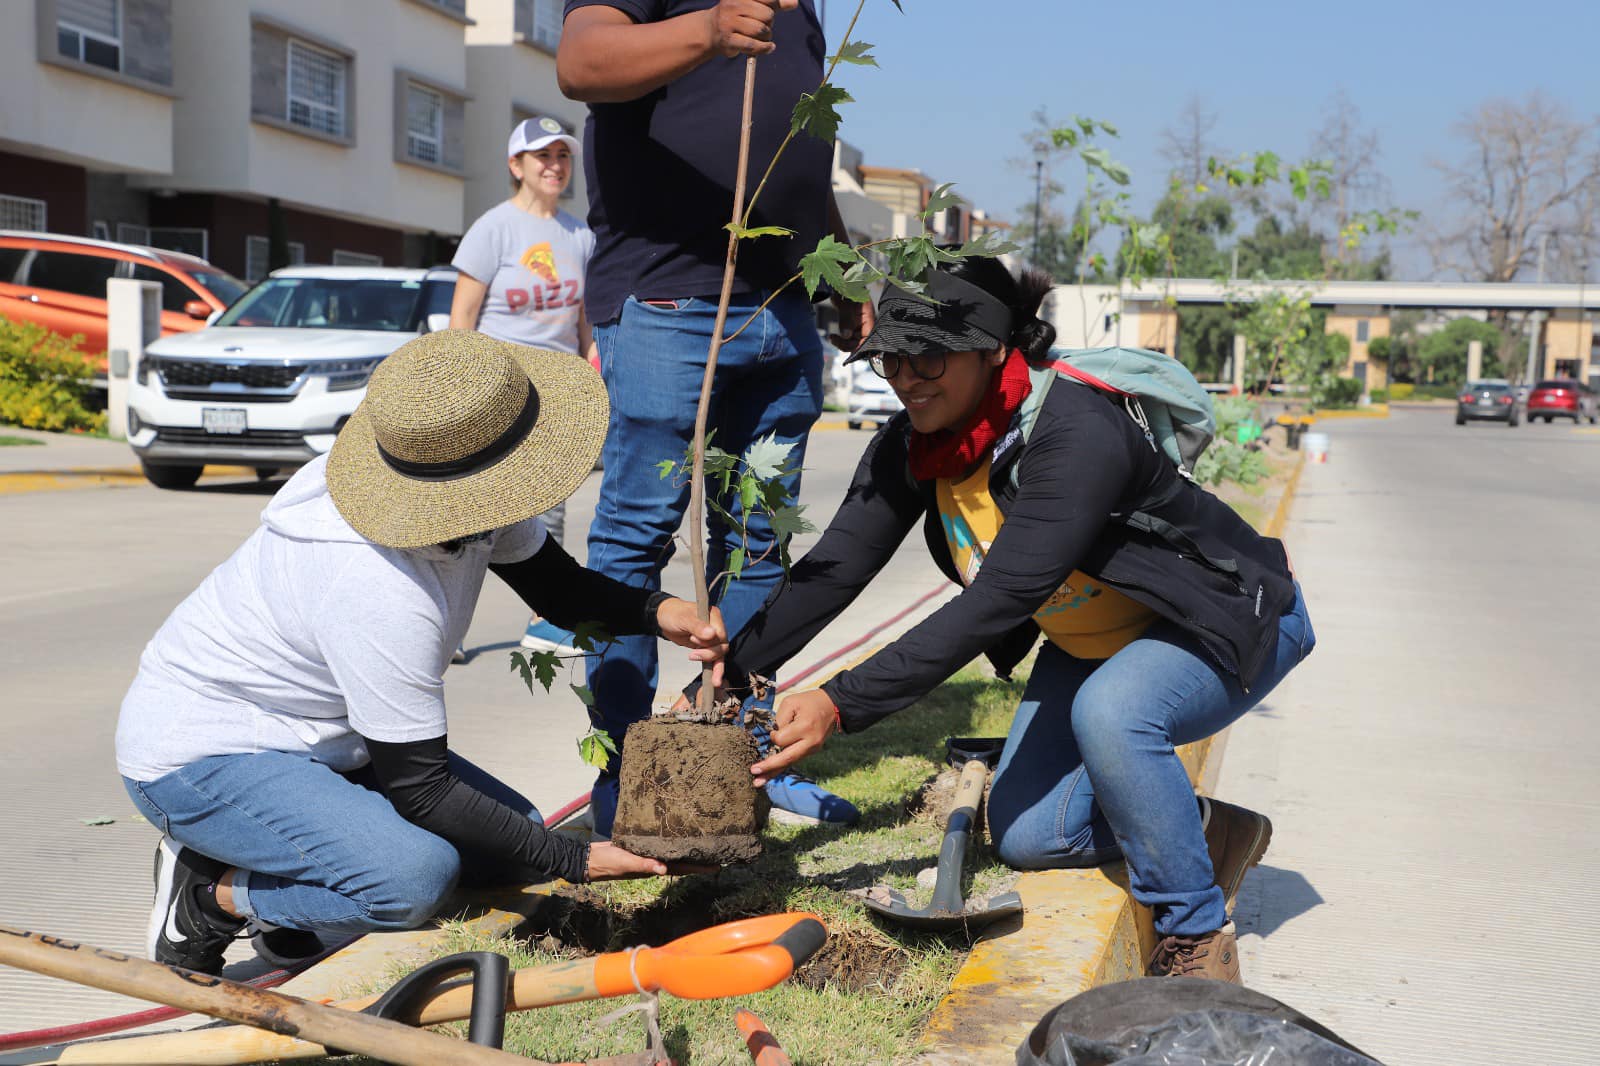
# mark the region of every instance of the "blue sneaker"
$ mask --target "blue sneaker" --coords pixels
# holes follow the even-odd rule
[[[537,651],[549,651],[565,657],[579,655],[580,651],[574,644],[574,634],[542,618],[534,617],[530,621],[520,642],[522,648]]]
[[[764,787],[772,806],[771,818],[782,823],[797,824],[846,826],[855,824],[861,818],[858,809],[848,801],[828,791],[810,779],[792,771],[768,781]]]

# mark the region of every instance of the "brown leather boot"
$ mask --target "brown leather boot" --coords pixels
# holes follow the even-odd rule
[[[1168,936],[1159,941],[1147,964],[1147,977],[1197,977],[1242,984],[1234,924],[1230,922],[1217,931],[1198,937]]]
[[[1216,883],[1224,893],[1227,912],[1232,913],[1236,897],[1246,872],[1261,861],[1269,845],[1272,833],[1272,823],[1265,816],[1242,807],[1202,796],[1198,797],[1207,845]]]

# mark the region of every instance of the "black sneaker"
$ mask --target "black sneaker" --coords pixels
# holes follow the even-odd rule
[[[330,948],[314,932],[266,925],[252,920],[250,926],[252,945],[258,956],[272,965],[285,969],[293,969],[328,952]]]
[[[150,958],[157,962],[212,975],[220,975],[224,964],[224,952],[246,925],[245,918],[215,918],[201,906],[198,894],[219,879],[228,870],[225,865],[182,846],[170,838],[163,837],[157,848],[154,867],[155,897],[147,932],[147,946]]]

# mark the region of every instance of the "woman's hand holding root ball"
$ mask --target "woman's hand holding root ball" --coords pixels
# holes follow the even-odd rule
[[[820,689],[785,696],[777,706],[771,739],[773,747],[772,753],[751,767],[755,786],[762,786],[769,780],[779,776],[791,766],[821,748],[828,736],[840,729],[838,711],[831,699]]]

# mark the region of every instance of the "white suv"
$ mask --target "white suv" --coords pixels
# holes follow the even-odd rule
[[[402,343],[447,321],[456,275],[448,268],[423,269],[305,266],[279,269],[248,291],[203,330],[167,337],[149,346],[138,364],[129,395],[128,438],[150,482],[164,489],[193,486],[207,462],[251,466],[263,477],[302,465],[326,451],[362,398],[372,370]]]

